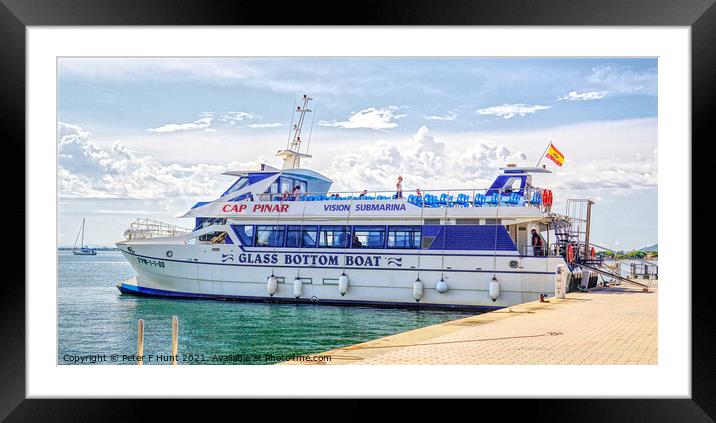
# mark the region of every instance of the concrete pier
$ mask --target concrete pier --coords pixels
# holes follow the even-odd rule
[[[658,357],[657,348],[657,304],[658,290],[655,282],[649,292],[642,292],[641,288],[621,287],[600,288],[587,292],[575,292],[567,294],[565,299],[547,298],[547,302],[532,302],[466,318],[422,328],[319,354],[331,356],[330,361],[315,361],[307,362],[291,361],[282,364],[313,364],[317,365],[362,364],[580,364],[637,364],[656,365]]]

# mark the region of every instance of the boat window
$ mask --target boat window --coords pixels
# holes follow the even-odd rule
[[[317,247],[318,231],[318,226],[310,226],[308,227],[304,227],[303,232],[302,247]]]
[[[292,183],[293,182],[291,179],[282,177],[281,180],[281,193],[287,193],[285,192],[291,193],[293,188]]]
[[[241,241],[242,245],[247,246],[253,246],[253,225],[233,225],[234,231]]]
[[[304,181],[297,181],[300,186],[300,189],[302,193],[304,193],[308,192],[307,189],[307,183]]]
[[[213,232],[202,235],[198,237],[198,240],[206,243],[215,244],[220,243],[224,243],[227,236],[226,232],[222,232],[216,231],[218,232]]]
[[[317,232],[318,226],[288,226],[286,242],[286,247],[301,247],[308,248],[316,246]]]
[[[255,246],[262,247],[282,247],[283,245],[285,228],[284,226],[256,226],[256,237]]]
[[[500,225],[502,219],[488,218],[486,218],[485,221],[485,225]]]
[[[421,231],[420,227],[389,227],[388,234],[388,248],[420,248]]]
[[[436,237],[437,236],[427,236],[427,235],[422,237],[422,249],[429,249],[434,241]]]
[[[520,189],[522,178],[514,177],[510,177],[506,182],[503,187],[503,193],[505,193],[518,192]]]
[[[386,228],[383,226],[356,226],[354,229],[354,235],[351,244],[351,248],[384,248]]]
[[[319,243],[319,247],[339,247],[343,248],[348,247],[350,235],[350,227],[346,226],[321,226],[320,230]]]
[[[245,177],[241,177],[223,194],[226,195],[235,192],[243,188],[248,184],[249,180]]]
[[[279,182],[275,181],[271,184],[270,191],[270,193],[278,193],[278,183]]]

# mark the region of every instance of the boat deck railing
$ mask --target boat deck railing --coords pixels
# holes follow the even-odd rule
[[[419,207],[429,208],[446,207],[533,207],[543,208],[552,204],[545,204],[552,201],[543,201],[544,188],[533,187],[524,190],[524,195],[520,194],[520,190],[470,189],[428,190],[408,194],[404,192],[400,198],[395,191],[352,191],[324,193],[303,192],[294,194],[290,193],[264,193],[259,196],[258,201],[277,201],[281,202],[294,201],[347,201],[404,200]]]
[[[130,224],[130,226],[124,233],[126,240],[146,239],[164,237],[171,237],[185,235],[191,232],[191,229],[186,228],[176,225],[145,218],[139,218]]]

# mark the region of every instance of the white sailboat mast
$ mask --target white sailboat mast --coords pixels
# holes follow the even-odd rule
[[[295,112],[300,113],[297,121],[293,126],[293,136],[288,149],[279,151],[275,154],[284,160],[282,168],[285,169],[291,169],[300,168],[300,161],[302,157],[310,158],[311,156],[304,153],[300,153],[302,128],[305,121],[305,114],[313,111],[308,108],[308,102],[314,100],[307,95],[303,95],[302,100],[302,105],[297,106]]]

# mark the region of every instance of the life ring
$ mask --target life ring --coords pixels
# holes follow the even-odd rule
[[[591,257],[594,258],[596,257],[596,252],[594,247],[591,247]]]
[[[572,245],[568,245],[567,250],[567,260],[569,263],[573,262],[574,258],[574,250]]]
[[[545,189],[542,194],[542,201],[545,206],[551,206],[553,202],[552,190]]]

